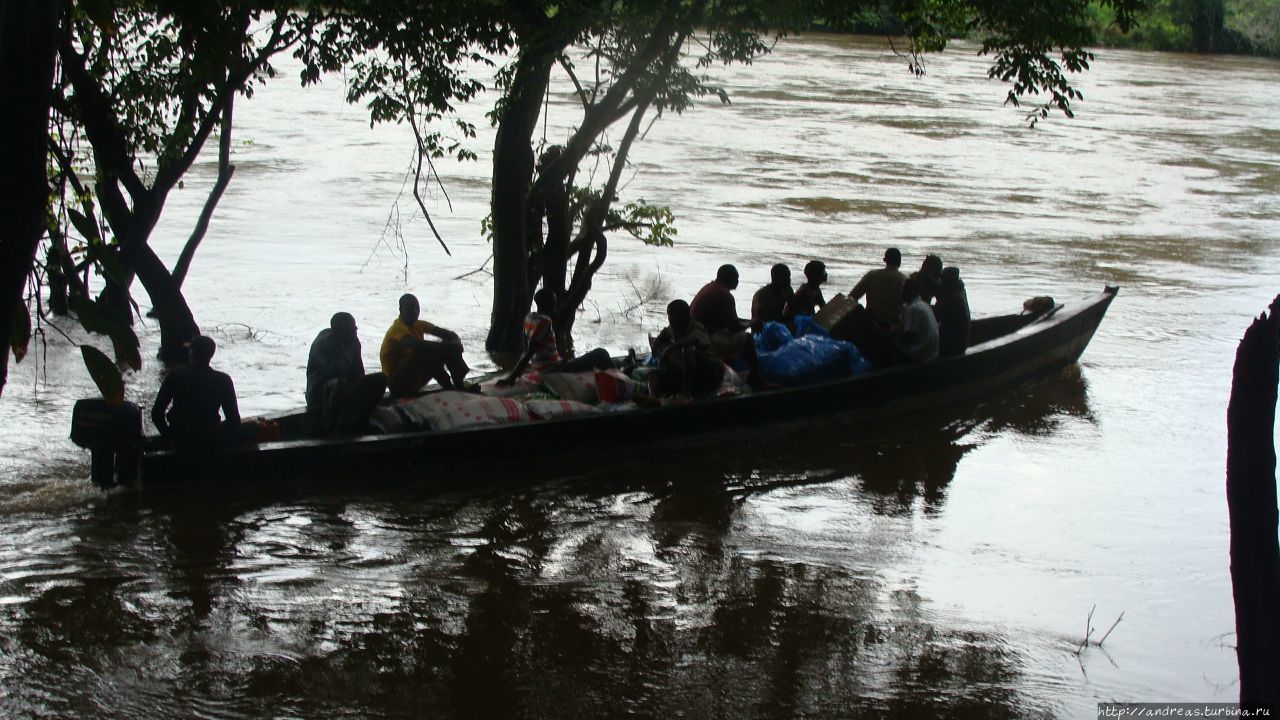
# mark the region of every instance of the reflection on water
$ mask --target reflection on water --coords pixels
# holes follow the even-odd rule
[[[747,456],[739,447],[684,447],[621,467],[579,467],[567,480],[542,467],[519,479],[496,473],[470,488],[431,495],[414,486],[333,489],[307,501],[285,488],[250,497],[209,487],[188,496],[122,492],[76,516],[56,537],[7,537],[0,558],[10,596],[0,608],[6,655],[1,706],[15,712],[38,707],[61,714],[267,716],[441,715],[460,717],[784,717],[1016,717],[1029,714],[1020,696],[1021,652],[999,633],[939,627],[917,593],[890,581],[896,551],[882,546],[876,517],[911,519],[945,511],[946,491],[964,454],[995,433],[1044,433],[1065,416],[1089,417],[1086,386],[1076,371],[1042,383],[910,421],[910,426],[854,431],[834,423],[747,439],[760,450]],[[767,516],[781,513],[797,520],[778,524]],[[688,481],[670,482],[675,467]]]

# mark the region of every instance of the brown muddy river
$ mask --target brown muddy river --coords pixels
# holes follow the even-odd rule
[[[1081,81],[1079,116],[1027,128],[969,46],[933,58],[921,80],[877,40],[808,36],[783,42],[768,60],[721,73],[734,101],[660,120],[637,147],[623,197],[671,205],[679,221],[676,248],[654,250],[618,237],[577,328],[578,343],[623,352],[660,328],[666,300],[691,296],[726,261],[741,269],[740,309],[774,264],[826,260],[833,290],[846,290],[894,244],[914,269],[929,251],[962,268],[975,314],[1009,313],[1029,296],[1079,297],[1116,282],[1123,290],[1076,369],[980,402],[861,430],[842,427],[744,437],[732,445],[657,448],[615,456],[589,436],[565,438],[594,452],[555,462],[513,457],[482,473],[391,475],[376,466],[344,482],[287,482],[259,488],[100,492],[87,484],[88,456],[66,440],[71,402],[94,392],[72,344],[55,330],[14,373],[0,403],[0,715],[16,717],[642,717],[747,718],[812,717],[1093,718],[1097,701],[1234,701],[1237,693],[1224,483],[1226,402],[1235,342],[1280,288],[1280,63],[1250,59],[1104,51]],[[479,230],[488,196],[488,133],[475,141],[480,163],[440,165],[450,202],[435,191],[431,207],[454,255],[440,251],[402,183],[410,161],[404,128],[369,129],[364,110],[343,105],[339,78],[305,92],[286,74],[237,108],[236,174],[186,284],[200,323],[221,345],[214,364],[233,373],[246,414],[299,406],[308,344],[336,309],[357,316],[369,366],[401,292],[417,292],[427,318],[461,333],[474,367],[493,366],[483,352],[491,284],[480,268],[490,252]],[[215,173],[208,157],[173,197],[154,244],[175,259]],[[148,407],[160,372],[153,362],[131,379],[130,397]],[[1125,614],[1103,647],[1077,652],[1092,607],[1095,638]],[[561,91],[546,125],[550,141],[562,134],[571,98]],[[158,334],[150,323],[141,328],[146,356]]]

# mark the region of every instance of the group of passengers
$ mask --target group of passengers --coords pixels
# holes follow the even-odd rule
[[[412,293],[400,297],[399,314],[384,335],[379,354],[382,371],[366,375],[355,318],[345,311],[333,314],[329,327],[320,331],[310,347],[306,371],[307,429],[320,433],[364,430],[371,412],[388,389],[395,396],[412,395],[433,380],[442,388],[478,392],[478,386],[465,380],[469,368],[464,359],[461,338],[452,331],[420,319],[421,305]],[[162,437],[176,448],[196,450],[228,445],[248,439],[255,428],[241,423],[233,382],[229,376],[209,366],[217,345],[207,336],[196,336],[189,344],[189,364],[172,369],[164,378],[153,404],[151,417]]]
[[[649,342],[657,366],[645,379],[651,396],[701,396],[722,384],[727,366],[745,369],[748,384],[755,389],[765,388],[753,337],[768,322],[781,322],[794,330],[798,317],[814,315],[827,304],[821,288],[829,280],[824,262],[813,260],[804,266],[805,281],[793,290],[790,270],[784,263],[772,266],[769,283],[753,294],[750,320],[739,317],[733,292],[739,286],[739,273],[733,265],[726,265],[688,301],[675,299],[666,306],[668,325]],[[355,318],[348,312],[336,312],[311,344],[306,371],[307,420],[311,431],[323,433],[361,431],[385,391],[396,397],[413,396],[432,380],[441,388],[479,393],[479,386],[465,381],[469,370],[458,334],[421,319],[421,305],[413,294],[404,294],[399,301],[399,315],[384,334],[379,353],[381,372],[366,374]],[[968,343],[969,307],[958,269],[944,266],[937,255],[928,255],[917,272],[908,277],[901,272],[901,251],[891,247],[884,255],[885,267],[867,272],[848,294],[855,301],[865,298],[865,309],[877,329],[893,342],[899,361],[917,363],[963,353]],[[199,335],[190,344],[190,365],[170,371],[159,389],[151,415],[159,432],[178,447],[230,443],[244,435],[231,377],[209,367],[215,348],[213,339]],[[511,385],[527,370],[548,373],[612,369],[616,364],[602,347],[571,359],[560,358],[555,327],[556,292],[545,287],[534,294],[534,307],[524,321],[524,352],[499,385]]]
[[[808,262],[804,269],[805,282],[793,290],[789,266],[778,263],[771,268],[770,282],[753,293],[750,321],[738,318],[732,292],[739,285],[739,273],[733,265],[720,266],[716,278],[698,291],[691,303],[676,299],[667,306],[668,326],[650,344],[659,362],[659,372],[649,376],[650,391],[656,396],[679,394],[694,396],[709,392],[721,383],[726,362],[747,368],[749,385],[757,389],[764,386],[751,333],[760,332],[766,322],[781,322],[794,332],[798,316],[812,316],[827,305],[821,286],[829,280],[824,262],[816,260]],[[864,298],[872,332],[881,336],[891,349],[887,362],[922,363],[938,358],[963,354],[969,343],[970,312],[964,284],[956,267],[944,267],[939,255],[929,254],[918,271],[908,276],[901,272],[901,251],[891,247],[884,255],[885,267],[865,273],[848,295],[855,302]]]
[[[885,267],[867,272],[848,294],[854,300],[865,298],[866,309],[879,328],[892,334],[901,360],[908,362],[927,362],[940,356],[947,357],[963,354],[968,345],[971,319],[966,290],[956,267],[944,267],[940,257],[931,253],[925,257],[919,270],[908,276],[901,272],[902,253],[896,248],[889,248],[884,255]]]

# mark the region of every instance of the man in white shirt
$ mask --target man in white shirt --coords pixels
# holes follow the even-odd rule
[[[908,363],[922,363],[934,360],[939,354],[939,329],[935,316],[931,309],[920,297],[918,281],[909,277],[902,285],[902,302],[901,325],[894,330],[894,339],[899,351]]]

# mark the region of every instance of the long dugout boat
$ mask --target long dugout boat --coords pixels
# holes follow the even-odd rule
[[[582,446],[659,447],[676,439],[697,438],[711,443],[730,434],[772,425],[812,421],[851,427],[983,396],[1034,379],[1076,362],[1090,342],[1119,288],[1109,285],[1098,294],[1057,305],[1039,314],[1024,313],[973,320],[970,345],[964,354],[917,365],[895,365],[839,379],[795,387],[617,412],[572,415],[551,419],[467,427],[441,431],[424,430],[338,437],[304,437],[301,412],[277,416],[283,439],[196,455],[165,449],[153,438],[145,438],[139,452],[116,454],[93,448],[95,483],[111,485],[112,469],[147,486],[195,481],[273,482],[340,476],[414,477],[418,474],[460,469],[498,460],[580,451]]]

